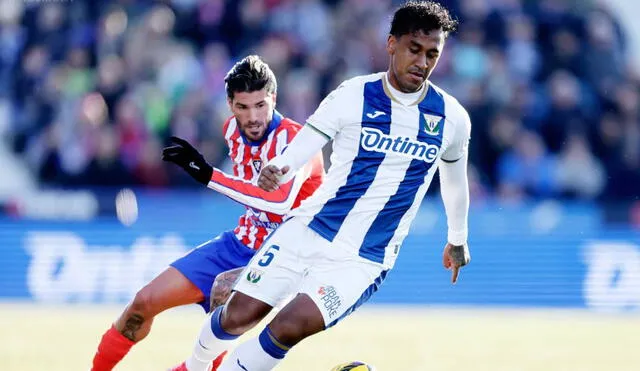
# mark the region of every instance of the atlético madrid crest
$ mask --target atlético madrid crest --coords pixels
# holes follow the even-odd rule
[[[261,170],[262,164],[262,160],[258,159],[252,161],[253,166],[257,173],[258,171],[258,174]]]
[[[423,114],[423,115],[425,119],[425,132],[430,135],[435,136],[439,135],[441,127],[441,125],[443,117],[441,116],[432,115],[428,114]]]

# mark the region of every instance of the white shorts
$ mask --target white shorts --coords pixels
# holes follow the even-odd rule
[[[322,313],[327,328],[332,326],[369,299],[383,281],[387,273],[382,266],[365,259],[350,251],[336,247],[294,217],[284,223],[272,233],[244,270],[234,289],[275,307],[296,293],[305,293],[313,300]]]

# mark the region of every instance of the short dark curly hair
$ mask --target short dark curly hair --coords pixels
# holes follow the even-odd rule
[[[420,30],[426,33],[433,30],[442,29],[447,35],[453,32],[457,29],[458,21],[452,18],[449,12],[445,7],[438,3],[433,1],[408,1],[400,6],[395,12],[391,23],[390,34],[396,37],[400,37],[406,34],[412,34]]]
[[[224,80],[225,82],[226,92],[229,99],[234,99],[234,93],[243,92],[251,92],[266,89],[267,93],[273,93],[277,91],[277,82],[274,74],[268,65],[258,55],[250,55],[235,64],[227,74]]]

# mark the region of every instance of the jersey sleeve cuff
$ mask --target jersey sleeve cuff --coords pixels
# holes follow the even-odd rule
[[[449,230],[448,233],[448,242],[453,245],[459,246],[464,244],[467,243],[468,232],[467,230],[461,231],[457,231]]]
[[[324,137],[329,140],[331,139],[331,136],[327,134],[314,125],[307,121],[306,125],[308,126],[316,132]]]

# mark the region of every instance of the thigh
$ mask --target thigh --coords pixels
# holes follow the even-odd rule
[[[250,261],[254,254],[253,250],[241,244],[231,231],[227,231],[215,238],[198,246],[181,258],[173,262],[171,266],[181,273],[201,291],[203,296],[202,300],[198,302],[206,311],[209,311],[211,289],[214,281],[217,275],[228,270],[244,266]]]
[[[388,273],[381,267],[356,256],[346,256],[342,259],[325,259],[310,267],[308,273],[301,283],[300,292],[308,295],[315,303],[322,314],[326,328],[331,327],[354,311],[368,300],[378,289]],[[336,251],[328,253],[329,257]]]
[[[241,274],[239,279],[235,286],[234,290],[259,300],[273,307],[277,306],[290,296],[299,286],[305,267],[300,260],[300,244],[305,242],[305,226],[299,223],[292,223],[287,221],[271,234]]]

